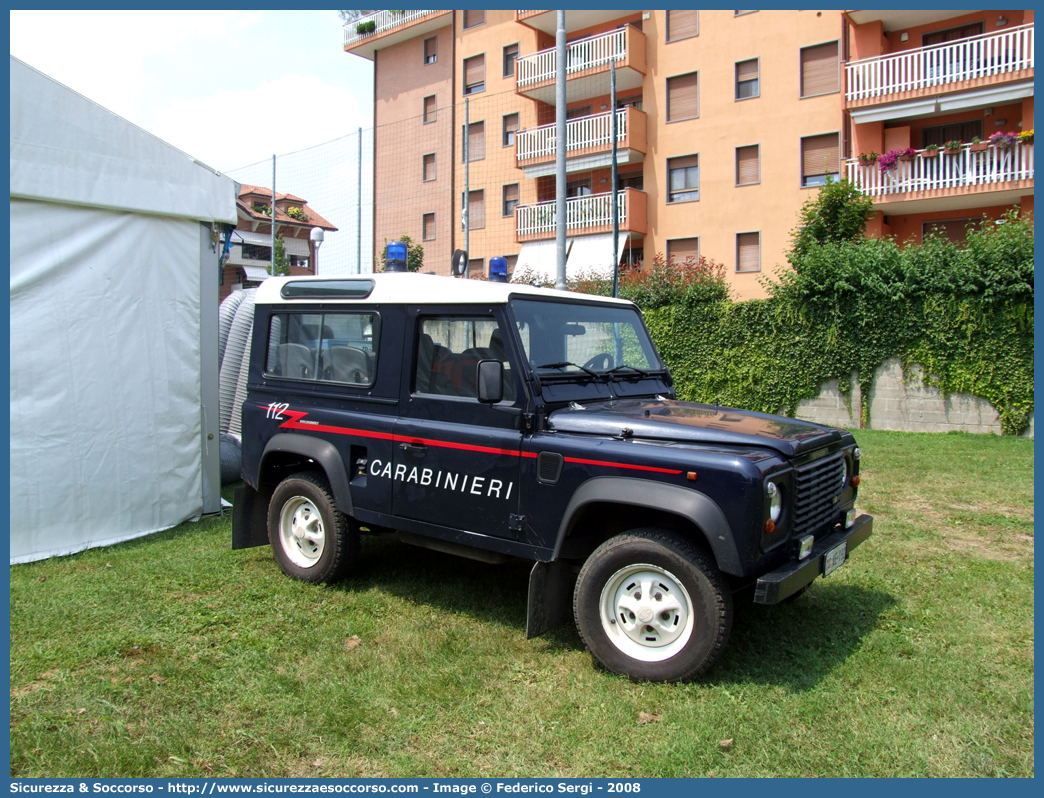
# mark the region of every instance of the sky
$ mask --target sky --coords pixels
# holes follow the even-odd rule
[[[336,11],[10,11],[11,54],[45,74],[217,170],[227,172],[279,155],[307,148],[372,126],[372,62],[342,51],[342,26]]]

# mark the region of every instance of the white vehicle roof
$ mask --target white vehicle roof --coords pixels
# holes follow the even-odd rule
[[[402,304],[503,304],[513,297],[536,298],[567,298],[572,301],[594,301],[633,306],[630,301],[537,287],[521,284],[488,282],[405,272],[367,274],[348,277],[316,277],[308,276],[274,277],[264,280],[257,289],[256,304],[281,304],[327,302]],[[346,289],[346,295],[285,297],[282,289],[288,284],[293,284],[292,288],[306,291],[311,283]],[[360,289],[358,297],[350,297],[347,292],[354,287]],[[372,283],[372,291],[362,296]]]

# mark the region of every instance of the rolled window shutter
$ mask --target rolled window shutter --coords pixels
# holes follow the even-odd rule
[[[750,80],[758,78],[758,62],[756,58],[749,60],[737,63],[736,67],[737,73],[737,81],[743,81]]]
[[[668,121],[696,118],[698,114],[698,73],[691,73],[667,79],[667,94],[668,106],[667,111]]]
[[[464,10],[464,28],[469,28],[476,25],[482,24],[485,20],[485,10]]]
[[[760,233],[755,232],[737,234],[737,271],[760,271]]]
[[[484,83],[485,73],[485,68],[484,55],[480,55],[465,60],[465,82],[466,86]]]
[[[815,175],[832,174],[839,172],[839,151],[838,134],[828,134],[820,136],[815,136],[802,139],[802,177],[807,177]]]
[[[680,169],[699,166],[699,159],[698,155],[692,155],[669,159],[669,169]]]
[[[469,229],[482,229],[485,225],[484,189],[470,192],[469,223]]]
[[[839,76],[838,45],[837,41],[825,44],[801,49],[801,96],[805,97],[839,91]]]
[[[431,240],[435,238],[435,215],[433,214],[424,214],[423,219],[423,236],[424,240]]]
[[[469,148],[468,157],[469,161],[481,160],[485,158],[485,140],[484,121],[469,124],[468,143]]]
[[[668,258],[676,264],[682,264],[686,262],[686,259],[691,257],[694,261],[699,259],[699,237],[668,240]]]
[[[675,41],[698,35],[698,10],[668,10],[667,15],[667,41]]]
[[[759,155],[759,145],[750,146],[737,148],[737,184],[742,185],[756,183],[760,182]]]

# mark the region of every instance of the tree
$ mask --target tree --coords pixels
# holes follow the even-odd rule
[[[845,179],[834,181],[830,177],[816,196],[806,201],[799,214],[799,225],[792,233],[792,246],[790,257],[792,263],[802,257],[815,245],[827,243],[838,243],[857,240],[864,236],[867,224],[874,214],[871,198],[865,195],[852,183]]]
[[[273,269],[273,276],[290,276],[289,260],[286,254],[286,250],[282,235],[281,234],[276,238],[275,247]]]
[[[400,234],[397,240],[407,245],[408,249],[407,262],[407,268],[409,272],[416,272],[420,271],[423,265],[424,251],[422,245],[416,244],[410,235],[404,232]],[[383,246],[379,254],[381,265],[381,271],[385,271],[386,259],[386,248],[389,240],[385,237]]]
[[[371,14],[376,13],[374,10],[339,10],[338,14],[343,23],[346,24],[356,21]]]

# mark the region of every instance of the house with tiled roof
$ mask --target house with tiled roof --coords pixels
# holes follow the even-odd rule
[[[223,267],[219,298],[223,299],[233,290],[256,285],[269,276],[272,263],[272,212],[273,192],[267,187],[242,184],[237,195],[237,224],[232,236],[232,246],[229,257]],[[289,193],[275,193],[275,217],[276,235],[282,237],[291,274],[296,275],[316,274],[317,253],[310,237],[311,228],[318,227],[327,232],[335,232],[339,229],[307,205],[307,200]]]

